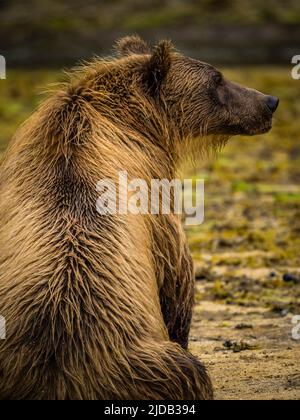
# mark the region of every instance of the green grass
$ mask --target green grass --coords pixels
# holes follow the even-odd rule
[[[57,81],[59,77],[59,73],[51,71],[28,71],[19,70],[15,71],[9,71],[6,80],[0,80],[0,95],[1,99],[0,106],[0,157],[6,148],[9,141],[18,127],[33,111],[39,104],[43,97],[41,92],[45,91],[46,86]]]

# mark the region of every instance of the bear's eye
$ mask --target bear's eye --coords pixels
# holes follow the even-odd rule
[[[213,80],[216,87],[220,86],[222,84],[223,80],[223,78],[221,74],[216,74],[213,76]]]

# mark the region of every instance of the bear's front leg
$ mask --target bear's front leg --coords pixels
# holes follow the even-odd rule
[[[178,266],[178,271],[175,275],[172,267],[167,267],[165,271],[165,275],[162,287],[160,291],[160,300],[162,312],[167,329],[168,329],[170,340],[180,344],[184,349],[188,349],[188,341],[192,317],[192,312],[194,304],[195,282],[192,258],[187,243],[183,247],[182,255],[179,257]]]

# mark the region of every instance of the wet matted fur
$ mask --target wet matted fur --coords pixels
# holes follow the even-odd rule
[[[209,149],[217,149],[231,134],[264,132],[269,128],[270,116],[263,102],[263,95],[232,84],[225,89],[221,74],[209,65],[184,57],[174,51],[169,42],[162,42],[152,51],[137,36],[118,41],[116,56],[105,60],[97,59],[71,73],[70,81],[53,93],[18,131],[8,151],[0,171],[0,313],[6,318],[7,338],[0,342],[0,399],[209,399],[213,397],[212,385],[204,367],[187,349],[194,295],[193,265],[178,215],[137,216],[129,215],[101,216],[96,212],[97,182],[103,178],[118,179],[118,172],[126,170],[129,178],[156,179],[174,179],[180,160],[192,152],[198,154]],[[224,100],[233,105],[224,107]]]

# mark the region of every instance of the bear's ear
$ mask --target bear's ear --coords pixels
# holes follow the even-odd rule
[[[114,49],[119,57],[130,56],[128,55],[135,54],[150,54],[150,50],[146,42],[143,40],[138,36],[130,36],[122,38],[116,42]]]
[[[171,65],[171,52],[173,47],[170,41],[161,41],[155,48],[149,60],[146,65],[146,69],[144,77],[144,82],[151,94],[157,94],[159,91],[162,83],[165,79],[170,69]]]

